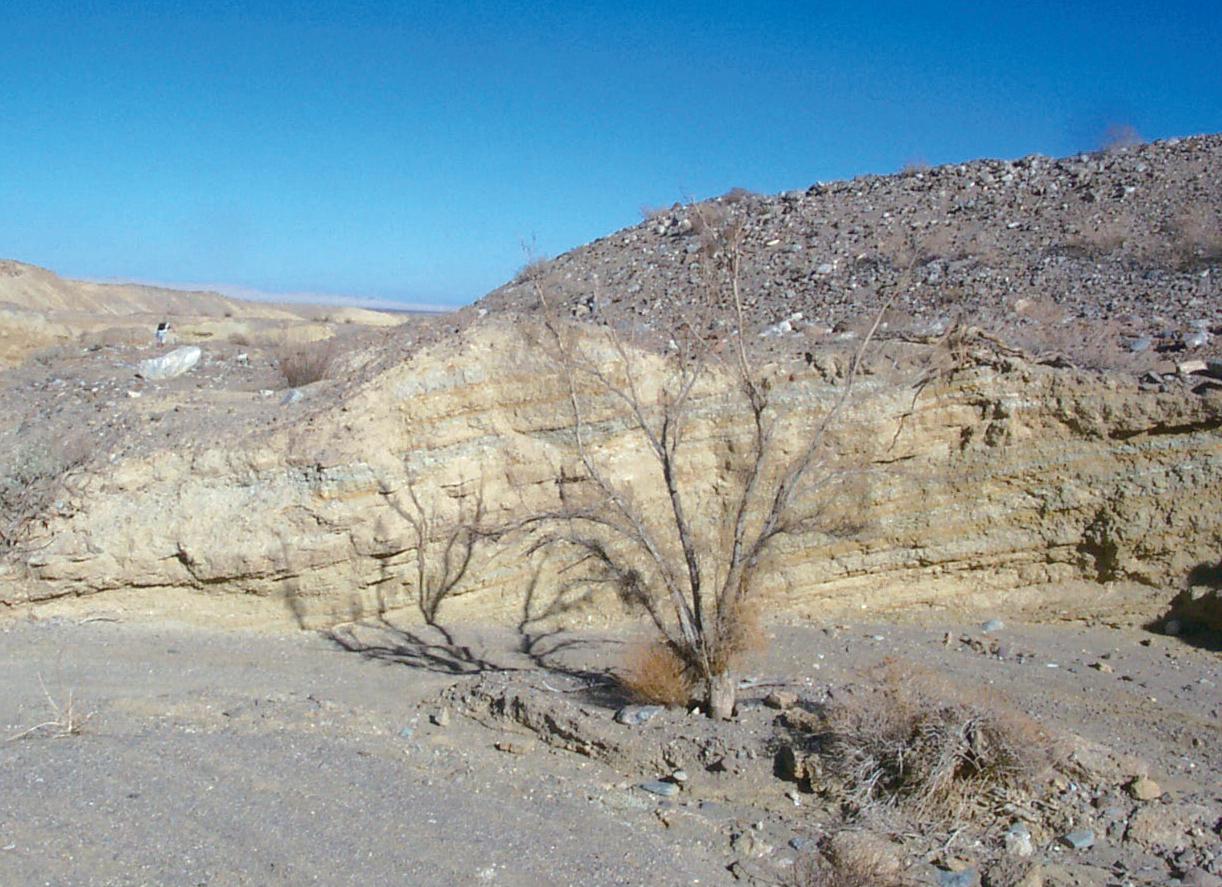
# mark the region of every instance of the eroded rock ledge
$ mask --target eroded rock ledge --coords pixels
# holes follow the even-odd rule
[[[125,459],[89,476],[24,557],[0,567],[0,599],[11,608],[53,598],[135,588],[186,588],[209,594],[259,595],[283,600],[285,617],[307,626],[328,625],[411,603],[416,549],[402,506],[409,483],[424,502],[452,503],[482,484],[490,518],[506,521],[554,501],[559,474],[575,465],[564,388],[513,324],[492,323],[468,330],[457,347],[427,349],[293,427],[225,446],[177,447]],[[863,599],[876,609],[994,594],[1072,580],[1130,580],[1175,590],[1195,566],[1216,561],[1222,542],[1216,491],[1222,488],[1222,399],[1217,391],[1199,391],[1011,361],[972,368],[926,387],[914,403],[912,386],[867,376],[852,400],[836,444],[839,455],[862,467],[852,503],[857,531],[847,536],[814,533],[777,550],[767,567],[768,590],[793,610]],[[483,548],[451,604],[457,614],[514,612],[539,565],[511,539]],[[711,395],[701,401],[690,471],[715,489],[719,450],[740,435],[742,422]],[[811,368],[787,389],[787,402],[814,412],[826,407],[838,390]],[[592,424],[608,459],[630,459],[616,422]],[[651,489],[646,467],[637,466],[643,491]]]

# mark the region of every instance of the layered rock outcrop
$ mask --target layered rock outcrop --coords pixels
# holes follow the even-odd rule
[[[85,473],[21,558],[10,558],[0,575],[0,597],[7,606],[126,588],[180,588],[211,594],[259,595],[282,601],[285,618],[314,627],[413,604],[416,555],[408,488],[431,514],[440,539],[482,488],[488,525],[502,525],[555,504],[560,479],[580,484],[564,376],[542,356],[524,324],[497,321],[471,327],[457,342],[434,346],[365,382],[337,402],[320,405],[294,425],[251,436],[235,429],[232,444],[183,442],[150,454],[136,454]],[[839,488],[839,508],[854,532],[814,532],[793,538],[774,552],[761,579],[780,606],[805,611],[829,602],[882,609],[920,602],[947,602],[1078,579],[1094,582],[1129,579],[1172,590],[1199,564],[1216,561],[1222,540],[1217,491],[1222,488],[1222,400],[1219,393],[1059,369],[1011,359],[967,368],[927,385],[915,400],[903,374],[862,377],[834,440],[837,466],[851,466],[852,483]],[[511,535],[482,544],[447,613],[517,614],[541,559],[525,555],[526,542]],[[711,384],[696,404],[685,482],[706,515],[732,478],[720,467],[746,427],[718,384]],[[591,401],[591,444],[650,510],[663,507],[655,471],[608,401]],[[777,375],[778,398],[795,416],[820,414],[840,390],[810,369]],[[793,428],[780,445],[792,447],[800,431]]]

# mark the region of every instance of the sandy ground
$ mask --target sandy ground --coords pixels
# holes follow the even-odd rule
[[[0,632],[0,884],[97,885],[158,884],[719,884],[736,878],[729,868],[743,856],[742,833],[755,834],[781,872],[795,853],[791,846],[830,827],[825,810],[792,802],[792,785],[773,778],[765,750],[737,776],[693,771],[679,796],[661,800],[638,789],[650,773],[650,754],[616,764],[542,743],[517,724],[465,716],[442,699],[446,688],[492,679],[565,693],[572,687],[606,685],[600,671],[623,656],[623,636],[562,633],[536,643],[534,660],[520,653],[523,638],[501,628],[459,628],[457,641],[472,654],[467,660],[420,656],[403,631],[368,629],[364,654],[346,651],[318,634],[216,630],[169,622],[81,616],[15,621]],[[1222,660],[1205,647],[1134,628],[1011,623],[987,637],[1003,640],[1003,657],[980,652],[971,640],[985,638],[978,624],[940,624],[777,626],[770,651],[753,662],[740,703],[743,723],[765,724],[764,694],[785,686],[814,701],[888,655],[1003,694],[1041,722],[1143,758],[1171,797],[1204,801],[1222,816]],[[1179,883],[1168,860],[1102,839],[1089,852],[1044,847],[1052,883],[1106,884],[1081,873],[1115,871],[1117,853],[1129,884]],[[650,743],[653,733],[613,723],[614,698],[581,706],[593,721]],[[83,727],[66,737],[50,726],[13,738],[44,721],[60,720],[69,700]],[[702,717],[673,711],[664,715],[681,734],[708,730]]]

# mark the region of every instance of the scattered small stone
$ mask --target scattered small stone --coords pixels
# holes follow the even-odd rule
[[[1204,869],[1196,866],[1185,871],[1181,877],[1180,883],[1186,887],[1222,887],[1222,878],[1210,873]]]
[[[772,691],[764,698],[764,704],[770,708],[780,710],[786,710],[796,705],[798,700],[797,694],[789,691]]]
[[[443,708],[439,711],[434,713],[430,716],[430,720],[434,725],[444,727],[449,725],[451,716],[448,708]]]
[[[664,711],[663,706],[653,705],[631,705],[622,707],[615,715],[615,721],[621,724],[629,726],[640,726]]]
[[[1183,629],[1183,626],[1180,620],[1172,618],[1167,620],[1164,624],[1164,633],[1169,636],[1177,636],[1181,634]]]
[[[981,625],[981,630],[986,634],[993,633],[1002,630],[1004,627],[1004,621],[994,618],[988,620]]]
[[[689,777],[687,771],[682,769],[677,769],[672,772],[670,779],[674,782],[680,784],[688,782]]]
[[[1030,832],[1025,823],[1019,821],[1012,824],[1004,836],[1004,842],[1007,853],[1015,856],[1026,857],[1032,855],[1034,849]]]
[[[679,793],[679,786],[675,783],[662,780],[653,780],[639,784],[638,787],[646,792],[663,797],[672,797]]]
[[[524,755],[530,752],[533,746],[529,742],[509,740],[498,740],[493,746],[498,750],[509,754],[520,755]]]
[[[812,851],[816,848],[818,843],[816,839],[808,836],[795,836],[789,840],[788,844],[794,850],[800,853]]]
[[[1061,836],[1060,840],[1067,846],[1073,849],[1082,850],[1088,849],[1095,845],[1095,834],[1092,830],[1086,829],[1082,829],[1069,832]]]
[[[634,793],[620,790],[613,790],[606,793],[600,798],[592,796],[590,800],[594,800],[613,810],[648,810],[651,805],[649,801]]]
[[[1043,869],[1039,864],[1029,861],[1022,861],[1013,858],[1004,860],[990,868],[983,879],[984,887],[1043,887],[1044,883]]]
[[[975,887],[978,883],[978,873],[975,868],[968,867],[959,871],[937,870],[936,877],[939,887]]]
[[[772,847],[765,843],[756,835],[752,831],[736,833],[731,839],[731,847],[733,851],[747,857],[759,857],[771,852]]]
[[[1109,674],[1115,672],[1112,666],[1105,662],[1097,661],[1088,666],[1091,668],[1103,673]]]
[[[1127,788],[1130,796],[1139,801],[1147,801],[1160,798],[1164,793],[1158,783],[1146,776],[1139,776],[1131,781]]]
[[[293,388],[286,392],[280,401],[281,405],[288,405],[296,403],[302,400],[304,396],[300,390],[296,388]]]

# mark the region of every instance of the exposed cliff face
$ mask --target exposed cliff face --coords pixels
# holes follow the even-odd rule
[[[439,535],[481,485],[490,523],[503,523],[555,503],[558,476],[578,477],[565,390],[557,371],[538,358],[521,326],[497,322],[474,327],[456,344],[427,349],[293,424],[219,443],[223,436],[125,457],[82,474],[24,555],[0,569],[0,600],[10,605],[125,588],[185,588],[212,594],[253,594],[282,600],[284,616],[306,625],[331,624],[412,601],[416,546],[405,513],[409,484],[427,509],[437,508]],[[1159,390],[1130,381],[1009,361],[968,369],[925,388],[912,408],[912,388],[889,377],[864,377],[834,443],[842,464],[854,466],[851,535],[810,533],[775,549],[762,581],[788,608],[807,609],[823,601],[865,601],[878,608],[1040,586],[1072,579],[1129,579],[1175,589],[1194,565],[1217,560],[1222,538],[1216,491],[1222,488],[1222,397],[1171,384]],[[484,545],[445,613],[516,613],[539,560],[525,557],[522,542],[512,538]],[[698,403],[685,482],[708,515],[720,489],[734,480],[720,471],[725,449],[743,434],[743,417],[727,407],[723,387],[711,384]],[[653,510],[661,507],[660,485],[609,404],[599,403],[591,426],[599,453]],[[812,369],[781,382],[786,405],[817,414],[837,392]]]

